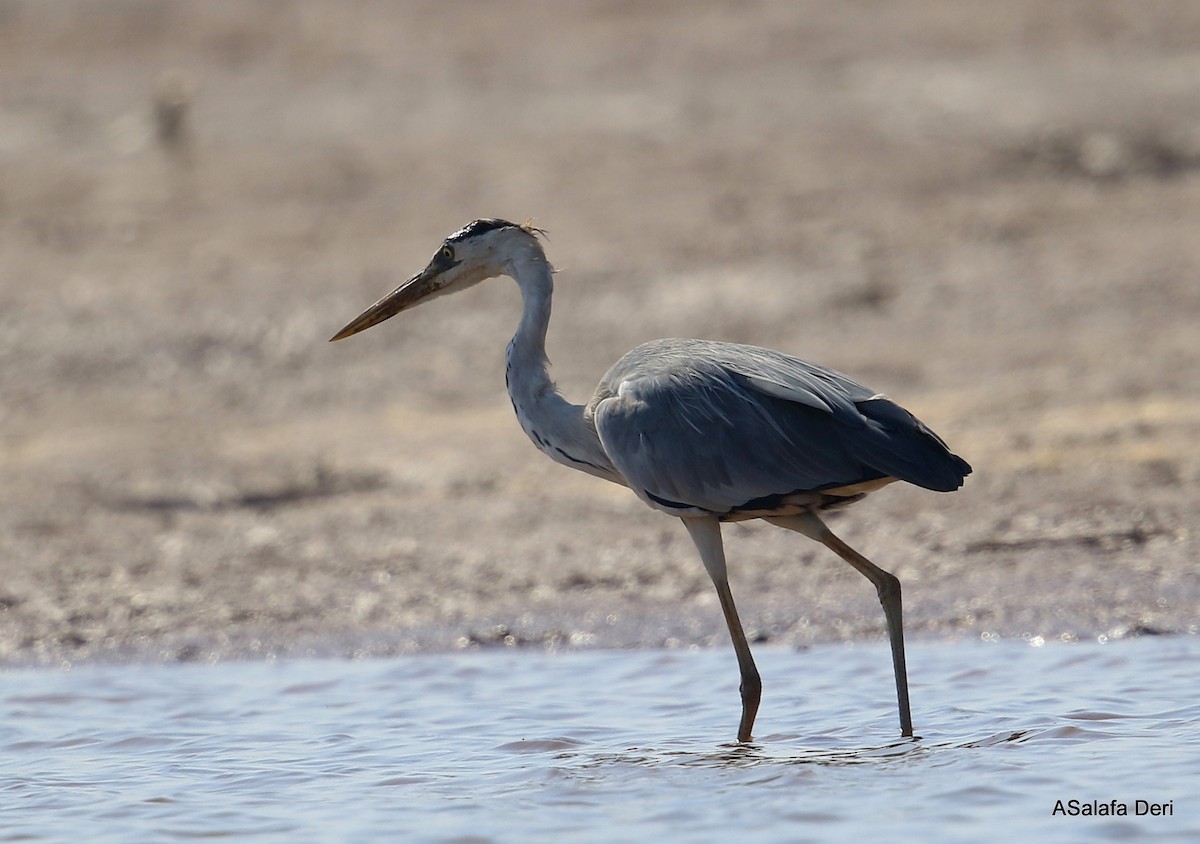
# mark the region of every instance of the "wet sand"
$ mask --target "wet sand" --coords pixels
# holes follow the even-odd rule
[[[503,350],[520,312],[514,285],[502,278],[333,346],[325,340],[365,306],[425,264],[442,237],[476,216],[528,217],[551,232],[547,251],[560,270],[549,348],[560,387],[578,401],[624,350],[655,336],[698,336],[771,346],[844,370],[912,409],[976,467],[964,490],[951,496],[892,486],[844,513],[834,530],[905,583],[907,629],[912,637],[1086,637],[1196,631],[1200,407],[1200,8],[1192,4],[1030,3],[619,3],[6,3],[0,6],[0,661],[18,663],[114,658],[191,659],[297,653],[382,653],[491,644],[616,646],[725,644],[717,601],[683,529],[622,490],[548,462],[522,437],[504,393]],[[754,637],[787,644],[883,636],[883,618],[868,583],[819,546],[763,525],[726,528],[734,592]]]

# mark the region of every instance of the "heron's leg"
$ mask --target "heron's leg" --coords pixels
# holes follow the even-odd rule
[[[773,524],[799,532],[825,545],[867,578],[875,587],[885,615],[892,654],[902,736],[913,736],[913,731],[908,690],[903,634],[901,587],[899,580],[892,574],[878,567],[834,535],[815,513],[810,512],[799,515],[767,518]]]
[[[736,654],[741,677],[740,690],[742,702],[742,714],[737,737],[738,742],[751,742],[752,730],[761,697],[761,679],[755,664],[730,591],[719,521],[713,517],[681,519],[686,526],[715,587]]]

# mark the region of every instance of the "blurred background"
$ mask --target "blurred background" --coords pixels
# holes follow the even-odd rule
[[[725,635],[712,590],[683,529],[622,490],[551,464],[525,441],[504,394],[503,351],[521,308],[513,283],[502,278],[331,347],[325,340],[366,306],[424,265],[443,237],[475,217],[498,216],[543,226],[559,276],[549,350],[562,391],[583,402],[609,364],[639,341],[688,335],[767,345],[844,370],[904,404],[941,434],[977,471],[955,496],[892,487],[850,511],[834,529],[904,582],[910,636],[1068,638],[1196,630],[1200,403],[1200,5],[1184,2],[583,2],[213,2],[209,0],[0,1],[0,661],[37,663],[99,656],[201,659],[257,654],[374,653],[526,642],[546,647],[723,644]],[[883,620],[870,585],[818,546],[765,527],[727,528],[734,592],[755,639],[791,644],[883,635]]]

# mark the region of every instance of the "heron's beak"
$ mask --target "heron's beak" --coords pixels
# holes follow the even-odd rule
[[[445,267],[438,265],[435,261],[399,287],[376,302],[332,337],[330,342],[340,340],[362,331],[416,305],[445,286],[445,282],[442,276]]]

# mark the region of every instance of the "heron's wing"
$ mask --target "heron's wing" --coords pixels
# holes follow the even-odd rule
[[[655,503],[725,513],[759,499],[803,491],[816,491],[893,476],[933,488],[957,488],[964,474],[946,458],[966,466],[909,413],[844,375],[770,350],[700,341],[659,341],[634,350],[609,370],[589,408],[603,447],[631,487]]]

